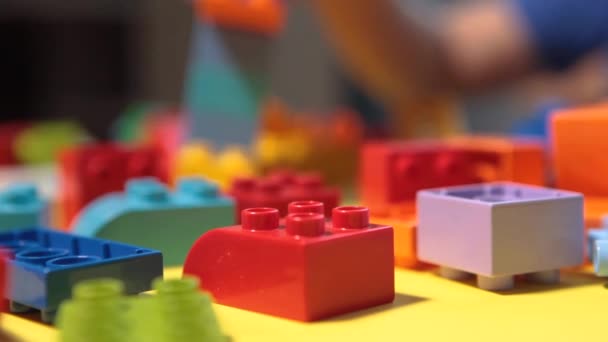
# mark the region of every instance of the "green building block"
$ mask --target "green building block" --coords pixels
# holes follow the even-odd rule
[[[136,342],[200,341],[211,342],[223,342],[228,340],[223,334],[212,308],[212,303],[208,294],[199,292],[198,279],[188,277],[183,279],[164,280],[159,279],[154,282],[153,287],[158,293],[154,296],[141,297],[132,299],[130,313],[130,322],[135,322],[131,326],[131,341]]]
[[[179,180],[176,191],[171,192],[160,182],[150,177],[128,181],[125,193],[114,193],[101,197],[82,210],[73,227],[73,232],[78,235],[108,239],[162,251],[165,266],[182,265],[192,245],[200,235],[213,228],[228,226],[234,224],[234,204],[232,199],[220,195],[217,186],[202,179],[192,178]]]
[[[74,299],[62,303],[56,323],[60,331],[60,342],[167,342],[182,341],[223,342],[229,340],[222,332],[212,307],[211,299],[207,294],[199,292],[198,279],[187,277],[183,279],[165,280],[157,279],[153,286],[157,293],[156,295],[142,295],[130,297],[124,297],[124,286],[120,281],[111,279],[101,279],[85,281],[74,287]]]
[[[63,302],[59,310],[57,318],[57,326],[60,332],[59,337],[60,342],[116,342],[129,341],[126,331],[128,327],[127,316],[125,309],[127,304],[126,299],[123,295],[125,287],[121,281],[112,279],[95,279],[81,282],[76,285],[73,290],[73,299]]]
[[[47,225],[48,215],[48,202],[41,197],[33,184],[23,183],[16,183],[3,190],[0,194],[0,232],[20,228],[38,227]]]

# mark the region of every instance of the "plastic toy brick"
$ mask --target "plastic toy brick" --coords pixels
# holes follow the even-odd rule
[[[6,285],[9,281],[7,271],[8,254],[6,251],[0,250],[0,312],[6,312]]]
[[[126,292],[130,294],[136,294],[150,289],[151,280],[163,275],[161,252],[106,240],[88,238],[46,229],[29,229],[0,233],[0,248],[9,250],[13,258],[8,263],[9,280],[7,297],[10,301],[12,311],[19,312],[34,309],[40,310],[43,321],[52,321],[55,312],[62,301],[69,298],[72,287],[79,281],[102,277],[114,277],[125,282]]]
[[[0,231],[4,231],[19,228],[28,228],[46,225],[48,220],[48,205],[47,201],[41,198],[35,186],[31,184],[22,183],[24,184],[16,184],[12,185],[0,192]]]
[[[160,250],[163,254],[165,265],[182,265],[187,253],[193,242],[204,233],[212,228],[234,224],[234,204],[232,199],[220,195],[217,186],[202,179],[193,178],[180,180],[175,191],[171,193],[163,184],[152,178],[129,180],[125,193],[110,194],[100,198],[83,209],[72,228],[73,233],[83,236],[103,238]]]
[[[513,287],[513,275],[527,274],[529,279],[547,283],[559,282],[559,269],[583,264],[584,255],[583,198],[581,194],[565,191],[505,182],[492,183],[425,190],[418,193],[418,255],[421,260],[441,266],[440,273],[447,278],[461,278],[471,273],[476,275],[479,288],[490,290],[503,290]]]
[[[608,142],[605,138],[605,132],[608,127],[608,103],[603,103],[598,105],[568,109],[556,112],[552,117],[551,127],[552,131],[552,150],[554,154],[554,164],[556,183],[560,188],[581,192],[588,196],[608,196],[608,185],[603,175],[608,172],[608,161],[605,157],[604,151],[608,148]]]
[[[394,227],[394,252],[395,266],[403,268],[420,269],[428,266],[417,258],[417,243],[416,239],[417,231],[416,220],[413,216],[400,218],[396,217],[392,217],[372,216],[371,221],[379,224],[383,224]]]
[[[19,159],[16,152],[16,146],[15,146],[17,139],[21,133],[30,127],[32,125],[30,123],[22,122],[13,122],[7,123],[0,124],[0,165],[12,165],[20,163]]]
[[[203,20],[212,22],[228,28],[234,28],[263,34],[274,35],[280,32],[284,25],[286,15],[284,6],[279,0],[251,0],[247,1],[233,0],[196,0],[194,3],[198,14]]]
[[[543,145],[540,140],[524,139],[513,139],[498,137],[469,136],[442,140],[424,140],[408,142],[376,142],[365,144],[362,149],[360,163],[360,185],[362,201],[371,208],[374,213],[385,215],[396,209],[397,211],[405,203],[414,201],[416,192],[423,189],[495,181],[513,181],[537,185],[544,185],[545,171],[545,159]]]
[[[406,142],[388,142],[368,143],[362,147],[360,163],[360,190],[363,203],[371,208],[374,214],[386,215],[395,207],[400,207],[405,203],[413,203],[418,190],[435,187],[475,183],[482,181],[482,174],[478,171],[493,170],[497,162],[496,158],[488,158],[481,154],[472,154],[436,141]]]
[[[266,207],[277,208],[282,216],[287,215],[287,207],[290,202],[309,200],[322,202],[325,207],[325,216],[331,217],[331,209],[337,206],[340,201],[340,192],[337,188],[326,185],[323,178],[318,173],[295,173],[287,171],[280,171],[271,174],[263,178],[236,178],[229,191],[229,194],[234,197],[236,204],[236,210],[237,220],[240,220],[240,214],[243,209],[258,207]]]
[[[588,231],[588,239],[587,237],[588,245],[589,257],[594,267],[595,272],[599,276],[608,276],[608,228],[601,229],[596,229]]]
[[[485,181],[510,181],[534,185],[545,185],[546,169],[545,142],[539,138],[516,138],[497,136],[463,136],[447,139],[449,144],[459,148],[464,148],[467,152],[481,155],[485,154],[487,159],[496,159],[496,168],[493,170],[487,170],[491,173],[484,175],[484,168],[477,170]]]
[[[74,287],[73,299],[62,303],[57,322],[60,333],[60,342],[100,341],[115,342],[155,342],[196,341],[223,342],[229,340],[222,333],[212,308],[210,297],[198,291],[199,281],[193,278],[166,280],[156,279],[153,286],[158,294],[153,296],[124,297],[124,283],[114,279],[98,279],[81,282]]]
[[[126,180],[139,177],[152,176],[167,182],[167,162],[160,157],[158,152],[155,148],[147,147],[127,148],[119,145],[108,144],[82,146],[64,151],[60,157],[60,192],[59,199],[63,208],[61,227],[67,227],[82,208],[98,197],[111,192],[123,190]]]
[[[214,153],[210,147],[203,143],[193,143],[182,147],[178,152],[175,159],[172,175],[172,180],[176,180],[180,178],[193,176],[204,177],[216,181],[222,189],[228,188],[235,179],[241,177],[253,177],[256,173],[254,162],[247,155],[244,149],[234,146],[228,147],[224,149],[215,156]]]
[[[242,214],[242,225],[212,230],[198,239],[188,254],[184,268],[184,274],[196,276],[203,280],[201,284],[202,288],[210,292],[217,303],[285,318],[303,321],[313,321],[378,305],[393,302],[394,296],[393,227],[369,224],[369,210],[364,207],[338,207],[333,209],[331,221],[326,221],[322,214],[309,212],[289,214],[283,226],[279,224],[279,210],[269,208],[253,208],[244,210]]]

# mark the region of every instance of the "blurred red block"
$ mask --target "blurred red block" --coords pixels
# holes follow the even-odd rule
[[[279,225],[280,216],[278,210],[269,208],[254,208],[243,211],[242,225],[211,230],[199,238],[190,251],[184,266],[184,273],[202,278],[201,287],[212,294],[217,303],[294,320],[312,321],[392,302],[394,298],[393,229],[389,226],[369,224],[369,210],[364,207],[338,207],[333,210],[331,222],[326,221],[322,214],[309,212],[288,215],[284,227]]]
[[[123,191],[125,182],[130,179],[150,176],[158,178],[166,183],[168,176],[166,161],[160,155],[157,149],[152,147],[140,147],[128,148],[120,145],[110,144],[98,144],[96,145],[86,145],[68,149],[61,154],[59,160],[59,199],[62,211],[60,222],[61,227],[67,228],[82,208],[95,199],[110,192]]]

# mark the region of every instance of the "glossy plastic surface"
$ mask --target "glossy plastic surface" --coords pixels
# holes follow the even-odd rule
[[[61,226],[66,228],[82,208],[98,197],[111,192],[123,190],[127,180],[134,178],[149,176],[156,177],[167,182],[167,166],[166,162],[155,148],[145,147],[129,148],[112,144],[82,145],[65,151],[60,157],[59,199],[63,207]]]
[[[36,187],[33,184],[23,183],[21,184],[13,184],[4,189],[0,193],[0,231],[4,231],[19,228],[26,228],[40,226],[48,225],[48,214],[49,206],[47,201],[40,196]]]
[[[78,282],[83,280],[104,277],[112,277],[124,281],[127,293],[134,294],[149,290],[151,281],[163,274],[161,252],[106,240],[81,237],[70,234],[44,229],[29,229],[0,233],[0,247],[10,251],[12,258],[8,264],[10,281],[8,285],[8,297],[13,308],[32,308],[42,311],[43,320],[52,320],[52,315],[62,301],[70,297],[72,287]]]
[[[418,193],[418,255],[421,260],[453,269],[489,277],[507,276],[552,270],[580,265],[584,260],[583,196],[578,193],[506,182],[491,183],[424,190]]]
[[[150,178],[141,178],[128,181],[125,193],[112,193],[97,199],[84,209],[75,220],[72,229],[74,234],[90,237],[99,237],[159,250],[163,253],[164,265],[182,265],[190,247],[199,236],[212,228],[234,224],[234,203],[232,199],[219,194],[218,186],[201,178],[186,178],[179,181],[175,190],[171,191],[156,179]]]
[[[279,33],[283,27],[286,17],[285,9],[281,0],[251,0],[247,1],[233,0],[196,0],[194,3],[199,17],[205,20],[227,28],[234,28],[250,32],[270,35],[274,35]]]
[[[271,208],[253,208],[242,211],[244,225],[212,230],[198,239],[188,254],[184,268],[184,273],[202,278],[201,287],[212,294],[217,303],[295,320],[312,321],[391,302],[394,298],[393,227],[369,224],[369,210],[364,207],[339,207],[333,209],[332,221],[325,221],[322,214],[312,212],[290,214],[283,225],[279,224],[279,211]]]
[[[326,217],[331,217],[331,209],[337,206],[340,201],[340,193],[339,189],[327,185],[319,174],[313,173],[295,173],[287,171],[285,172],[276,172],[264,178],[239,178],[234,181],[230,189],[229,194],[234,197],[236,204],[237,216],[240,220],[240,214],[243,209],[259,207],[266,207],[277,208],[281,216],[286,216],[288,209],[288,204],[295,201],[317,201],[323,203],[325,209],[324,213]]]

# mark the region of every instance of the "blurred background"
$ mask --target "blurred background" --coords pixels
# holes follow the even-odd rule
[[[132,104],[146,102],[175,106],[182,106],[189,50],[193,39],[193,12],[191,3],[175,0],[83,0],[75,2],[36,0],[1,0],[0,5],[0,39],[2,46],[0,57],[0,73],[3,79],[0,94],[2,120],[26,120],[71,119],[81,123],[92,136],[105,138],[110,136],[113,122]],[[298,1],[290,3],[286,27],[272,42],[272,62],[269,71],[270,90],[293,109],[322,112],[343,104],[353,107],[372,125],[381,126],[384,111],[350,81],[337,62],[308,6]],[[590,60],[566,75],[540,75],[536,78],[510,87],[458,100],[463,126],[473,131],[502,132],[511,130],[519,121],[534,114],[538,107],[556,99],[572,98],[578,101],[596,98],[605,93],[607,77],[597,71],[597,60]],[[432,23],[443,7],[462,2],[457,0],[404,0],[416,9],[421,22]]]

